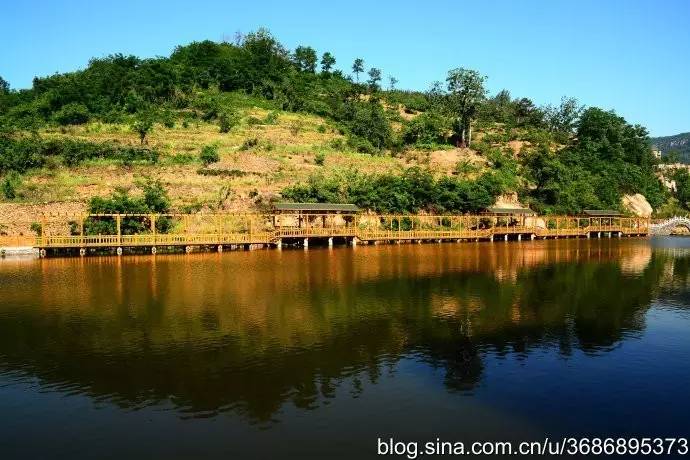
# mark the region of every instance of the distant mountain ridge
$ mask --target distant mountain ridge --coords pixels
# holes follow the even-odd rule
[[[680,156],[680,160],[684,163],[690,163],[690,132],[674,135],[654,138],[651,138],[651,144],[661,151],[663,157],[665,157],[670,151],[677,151]]]

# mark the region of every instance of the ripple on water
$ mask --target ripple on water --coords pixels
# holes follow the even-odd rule
[[[227,435],[239,453],[253,445],[289,448],[306,432],[323,441],[361,443],[387,428],[402,436],[436,435],[501,437],[507,432],[556,433],[607,432],[670,432],[677,423],[689,422],[690,401],[677,397],[688,375],[690,308],[690,243],[681,240],[538,241],[524,244],[402,245],[326,251],[241,252],[211,255],[38,260],[19,266],[0,262],[0,284],[6,294],[0,304],[0,406],[9,418],[32,421],[13,430],[13,440],[30,443],[27,433],[48,438],[51,426],[68,426],[78,413],[83,447],[104,446],[119,453],[118,425],[154,438],[162,433],[173,443],[194,431],[191,444],[203,438],[211,454],[227,453]],[[19,393],[22,404],[12,404]],[[652,407],[664,407],[664,416]]]

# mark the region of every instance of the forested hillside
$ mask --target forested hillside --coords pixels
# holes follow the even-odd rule
[[[655,209],[671,198],[656,177],[647,131],[608,111],[584,106],[566,97],[557,105],[539,107],[526,97],[513,97],[506,89],[494,95],[487,94],[485,75],[458,66],[424,92],[398,90],[396,78],[360,59],[344,64],[328,51],[319,54],[307,45],[289,51],[264,29],[240,37],[235,43],[198,42],[176,48],[169,57],[145,59],[120,54],[91,60],[84,70],[35,78],[31,89],[16,91],[0,80],[0,199],[18,205],[75,203],[97,212],[138,211],[264,209],[277,200],[351,202],[379,212],[474,212],[491,205],[501,194],[516,193],[522,203],[542,212],[574,213],[589,208],[620,208],[623,194],[643,193]]]
[[[690,133],[682,133],[677,135],[653,138],[651,140],[652,145],[660,150],[665,161],[670,162],[674,162],[679,161],[685,163],[690,163]]]

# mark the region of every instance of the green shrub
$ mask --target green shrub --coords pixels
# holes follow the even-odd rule
[[[277,123],[279,117],[279,113],[275,111],[270,111],[266,116],[263,121],[263,124],[269,125],[273,125]]]
[[[151,164],[157,164],[160,156],[159,152],[155,149],[151,149],[131,147],[117,148],[113,157],[120,160],[122,164],[128,166],[133,164],[136,162],[145,162]]]
[[[232,178],[245,176],[247,173],[243,171],[236,169],[218,169],[200,168],[197,170],[197,174],[207,176],[219,176]]]
[[[325,161],[326,156],[325,153],[321,152],[317,152],[314,159],[314,162],[316,165],[323,166]]]
[[[389,146],[392,136],[392,130],[390,124],[387,119],[384,110],[377,100],[372,100],[368,102],[351,102],[346,105],[342,117],[351,135],[357,138],[363,139],[367,141],[367,146],[363,149],[368,151],[370,146],[373,150],[380,150]],[[354,141],[354,145],[363,146],[362,142],[358,141]]]
[[[245,151],[257,146],[259,142],[258,138],[254,137],[245,140],[242,144],[239,149],[241,151]]]
[[[140,186],[143,195],[139,197],[132,197],[127,189],[118,188],[108,197],[93,197],[89,203],[89,213],[94,214],[161,214],[168,213],[170,209],[170,200],[166,190],[159,181],[148,180]],[[115,219],[110,217],[90,217],[84,221],[85,233],[89,235],[102,234],[117,234],[117,227]],[[126,217],[121,219],[121,231],[124,235],[149,232],[152,224],[147,217]],[[172,223],[169,218],[162,217],[156,220],[156,230],[162,234],[170,230]]]
[[[342,138],[335,138],[330,141],[329,141],[328,145],[335,150],[339,151],[343,151],[345,147],[345,143],[344,143]]]
[[[82,104],[78,103],[70,103],[65,105],[53,115],[53,119],[60,125],[79,125],[87,123],[89,121],[90,115],[88,108]]]
[[[499,131],[501,132],[487,133],[482,139],[483,144],[501,144],[509,142],[511,138],[510,132],[506,131]]]
[[[3,194],[6,199],[11,200],[17,198],[17,189],[21,184],[21,176],[15,171],[10,171],[5,177],[2,182],[1,188]]]
[[[143,192],[143,203],[150,212],[161,213],[165,213],[169,211],[171,202],[167,192],[160,181],[148,180],[140,186]]]
[[[180,212],[186,214],[192,214],[200,212],[203,208],[204,204],[201,202],[193,202],[195,203],[186,204],[181,206],[180,208]]]
[[[374,154],[378,152],[377,148],[367,139],[359,136],[354,135],[350,135],[347,139],[347,145],[351,148],[359,153]]]
[[[223,134],[228,133],[230,132],[230,128],[232,128],[228,119],[227,115],[223,114],[218,120],[218,127],[220,128],[220,132]]]
[[[228,133],[231,129],[239,124],[240,120],[239,116],[234,112],[225,111],[220,114],[219,119],[219,128],[221,133]]]
[[[467,160],[459,160],[455,166],[455,173],[461,175],[466,175],[474,173],[478,171],[478,166]]]
[[[416,111],[424,111],[428,110],[430,106],[429,99],[425,93],[417,91],[397,90],[390,90],[385,92],[383,96],[390,104],[403,105],[405,113],[413,113]]]
[[[175,116],[173,112],[169,110],[166,109],[161,113],[160,118],[161,123],[167,128],[171,129],[175,127]]]
[[[281,192],[284,199],[302,202],[311,202],[354,203],[362,208],[384,213],[413,213],[422,210],[433,212],[478,212],[494,203],[496,196],[504,192],[501,180],[492,173],[484,174],[476,180],[468,180],[452,177],[444,177],[438,180],[428,171],[414,167],[407,170],[402,174],[363,174],[353,170],[340,175],[327,176],[319,174],[311,177],[306,183],[298,184],[285,188]]]
[[[402,138],[405,144],[438,144],[446,142],[446,136],[449,131],[449,127],[446,119],[440,116],[433,114],[425,113],[416,117],[404,125],[403,129]]]
[[[201,119],[206,122],[208,122],[218,117],[219,113],[221,112],[220,103],[218,99],[215,95],[209,94],[202,94],[199,98],[195,99],[193,103],[193,107],[201,111]]]
[[[206,166],[220,161],[220,156],[218,152],[218,145],[207,145],[202,148],[199,157],[202,163]]]
[[[132,122],[131,126],[132,130],[138,134],[142,145],[146,142],[146,137],[149,132],[153,129],[154,122],[153,115],[149,113],[138,113],[135,118]]]
[[[289,128],[292,135],[292,136],[296,136],[303,130],[304,126],[304,121],[300,118],[291,122]]]
[[[15,139],[9,137],[0,136],[0,173],[11,171],[24,172],[30,169],[40,167],[44,164],[45,158],[43,154],[43,144],[41,140],[38,136],[26,137]]]
[[[109,159],[118,160],[127,165],[137,162],[157,163],[160,153],[156,150],[143,147],[121,146],[109,143],[93,143],[79,140],[65,139],[56,139],[44,140],[36,136],[13,139],[0,137],[0,172],[12,170],[22,172],[48,165],[56,166],[55,158],[61,158],[64,164],[71,167],[75,166],[86,160],[95,159]]]
[[[170,156],[170,160],[173,164],[180,165],[186,165],[194,163],[196,159],[193,155],[186,153],[180,153]]]

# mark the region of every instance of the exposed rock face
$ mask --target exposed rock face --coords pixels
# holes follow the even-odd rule
[[[495,203],[493,207],[500,208],[525,208],[521,203],[520,205],[519,199],[517,193],[513,192],[513,193],[504,194],[498,196]]]
[[[543,218],[535,217],[526,217],[525,220],[525,226],[529,227],[532,226],[541,229],[546,229],[547,227],[545,220]]]
[[[653,209],[646,199],[644,195],[638,193],[633,195],[624,195],[622,199],[622,203],[625,208],[636,216],[643,217],[647,218],[651,216]]]
[[[495,202],[492,207],[502,209],[530,209],[524,205],[520,202],[518,194],[515,192],[500,195],[497,197]]]

